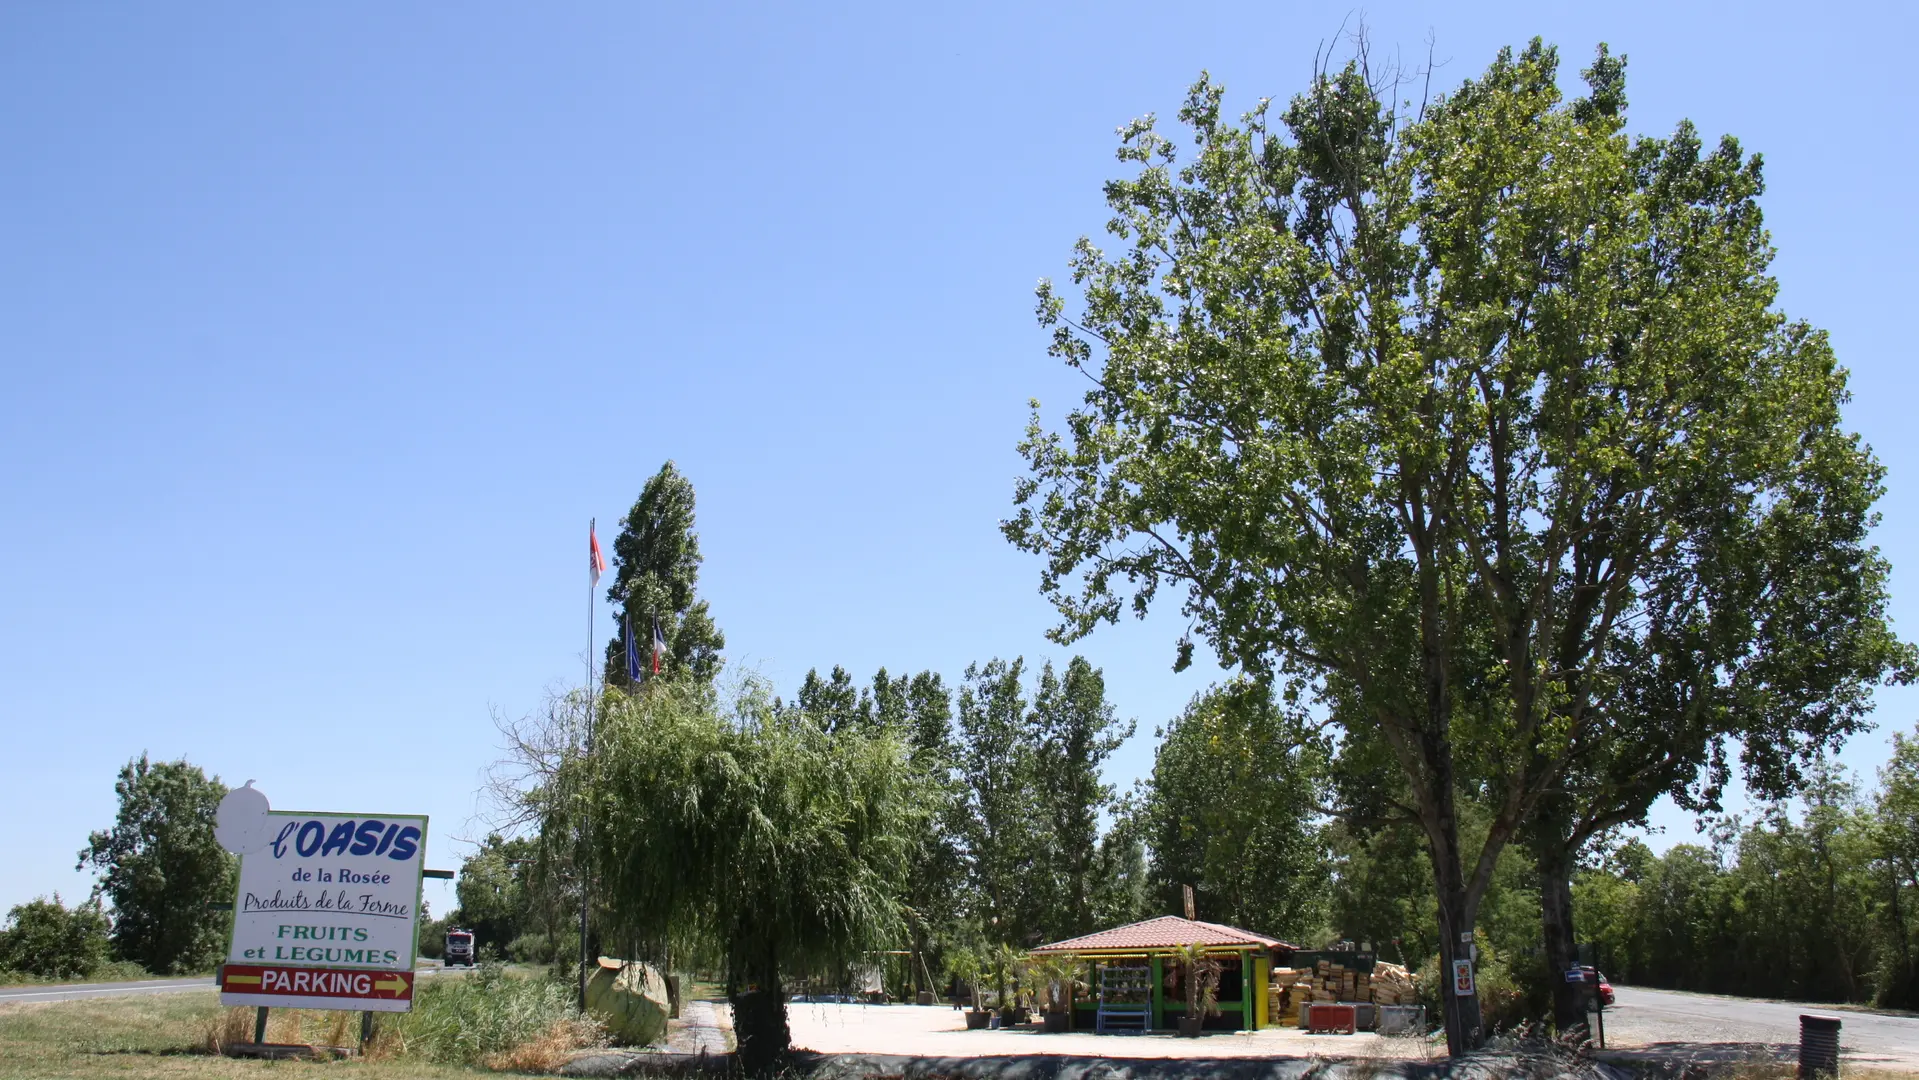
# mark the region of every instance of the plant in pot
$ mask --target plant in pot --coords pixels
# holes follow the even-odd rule
[[[1178,1034],[1184,1037],[1199,1037],[1206,1017],[1217,1014],[1217,993],[1220,971],[1219,962],[1207,954],[1205,944],[1197,942],[1174,950],[1174,958],[1182,972],[1182,980],[1186,1003],[1185,1012],[1178,1021]]]
[[[1074,996],[1084,962],[1072,955],[1056,955],[1030,963],[1028,970],[1030,978],[1043,1003],[1043,1017],[1044,1031],[1052,1033],[1071,1030]]]
[[[1028,961],[1023,952],[1002,943],[995,954],[998,995],[997,1002],[1003,1026],[1025,1023],[1028,1019],[1026,1006],[1020,993],[1019,976]]]
[[[951,979],[967,988],[970,996],[971,1007],[965,1014],[967,1029],[981,1029],[988,1026],[989,1014],[981,1007],[979,985],[983,972],[983,967],[977,953],[968,948],[956,948],[949,952],[946,961],[946,969]]]

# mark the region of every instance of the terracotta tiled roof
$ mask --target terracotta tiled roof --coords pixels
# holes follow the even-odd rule
[[[1200,942],[1210,946],[1271,948],[1276,946],[1294,948],[1288,943],[1227,925],[1186,919],[1175,916],[1163,916],[1036,947],[1033,954],[1130,949],[1166,949]]]

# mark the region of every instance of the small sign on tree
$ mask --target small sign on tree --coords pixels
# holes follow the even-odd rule
[[[1459,959],[1452,962],[1453,982],[1453,991],[1458,996],[1472,996],[1476,993],[1472,964],[1470,960]]]

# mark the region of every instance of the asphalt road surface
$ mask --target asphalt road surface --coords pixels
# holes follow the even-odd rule
[[[1605,1013],[1608,1046],[1714,1043],[1772,1047],[1776,1056],[1797,1048],[1800,1015],[1809,1013],[1838,1017],[1842,1020],[1841,1049],[1847,1060],[1862,1064],[1881,1064],[1903,1068],[1919,1068],[1919,1017],[1894,1016],[1813,1005],[1654,990],[1616,986],[1616,1004]]]
[[[59,985],[41,985],[0,988],[0,1004],[68,1001],[110,996],[168,993],[195,990],[211,990],[216,984],[211,976],[197,976],[188,978],[149,980],[130,982]],[[425,977],[442,970],[437,961],[427,961],[416,969],[418,976]]]
[[[119,995],[168,993],[192,990],[208,990],[214,987],[214,980],[206,975],[190,978],[59,986],[53,985],[0,988],[0,1004],[68,1001]]]

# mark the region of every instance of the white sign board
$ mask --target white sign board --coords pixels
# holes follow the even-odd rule
[[[410,1010],[427,821],[425,816],[323,814],[270,811],[257,849],[242,854],[229,955],[221,974],[222,1003],[228,1005],[383,1011]]]

